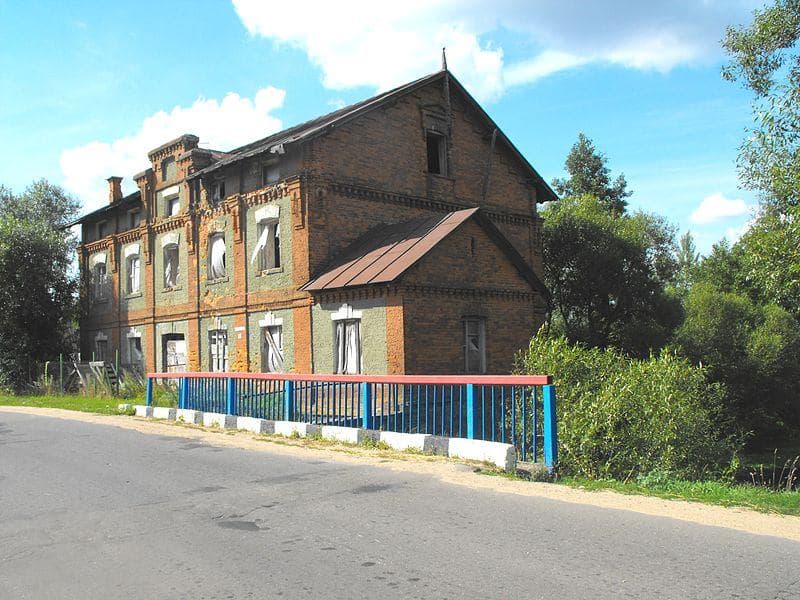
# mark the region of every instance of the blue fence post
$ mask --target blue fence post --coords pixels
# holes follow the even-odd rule
[[[293,420],[294,414],[294,383],[291,379],[284,382],[284,420],[290,421]]]
[[[188,379],[184,377],[179,380],[179,388],[178,409],[186,409],[188,405]]]
[[[543,388],[543,415],[544,435],[543,445],[545,466],[552,472],[558,460],[557,416],[556,415],[556,389],[554,385],[545,385]]]
[[[361,383],[362,423],[362,427],[365,429],[374,429],[374,417],[372,391],[372,388],[369,382],[365,381]]]
[[[147,377],[146,386],[146,406],[152,406],[153,396],[153,385],[152,378]]]
[[[466,384],[466,431],[468,439],[475,439],[477,426],[475,398],[474,397],[474,384]]]
[[[226,404],[226,408],[227,414],[232,415],[236,415],[236,390],[235,379],[231,377],[227,377]]]

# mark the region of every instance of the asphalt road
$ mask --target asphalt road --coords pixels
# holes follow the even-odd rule
[[[634,513],[475,489],[436,481],[423,475],[337,461],[216,447],[183,438],[150,435],[114,427],[46,417],[0,412],[0,599],[223,598],[685,598],[800,598],[800,543]]]

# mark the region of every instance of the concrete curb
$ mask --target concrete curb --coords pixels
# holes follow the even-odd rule
[[[272,434],[275,430],[275,422],[263,419],[250,417],[240,417],[237,417],[236,427],[240,430],[245,430],[257,434]]]
[[[176,414],[176,420],[188,423],[195,424],[202,424],[203,417],[203,413],[201,411],[186,409],[177,409]]]
[[[396,433],[397,432],[378,431],[380,441],[395,449],[403,451],[413,449],[422,452],[426,451],[426,444],[430,445],[429,440],[433,436],[426,434]]]
[[[135,416],[142,417],[152,417],[152,412],[153,408],[149,406],[141,405],[137,405],[133,408],[135,408]]]
[[[229,415],[221,413],[204,412],[202,418],[202,424],[206,427],[218,427],[224,429],[237,429],[237,417],[233,415]]]
[[[509,472],[514,472],[516,465],[516,451],[514,445],[497,442],[460,438],[450,438],[448,445],[448,456],[452,458],[459,458],[489,462]]]
[[[291,437],[296,435],[300,437],[307,437],[317,435],[320,433],[320,426],[312,424],[288,421],[274,421],[274,434],[283,435],[287,437]]]
[[[176,409],[167,407],[152,407],[152,418],[161,419],[172,420],[176,420]]]
[[[378,441],[381,435],[379,431],[337,426],[321,426],[321,437],[347,443],[359,444],[368,439]]]

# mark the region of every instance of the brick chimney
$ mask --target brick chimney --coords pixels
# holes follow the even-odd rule
[[[122,199],[122,194],[121,185],[122,177],[114,176],[110,176],[107,180],[109,184],[109,203],[113,203],[118,201]]]

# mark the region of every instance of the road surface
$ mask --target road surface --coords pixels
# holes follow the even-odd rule
[[[223,598],[625,598],[800,599],[800,542],[630,512],[449,484],[422,474],[345,461],[220,447],[188,438],[151,435],[112,426],[0,411],[0,599]]]

